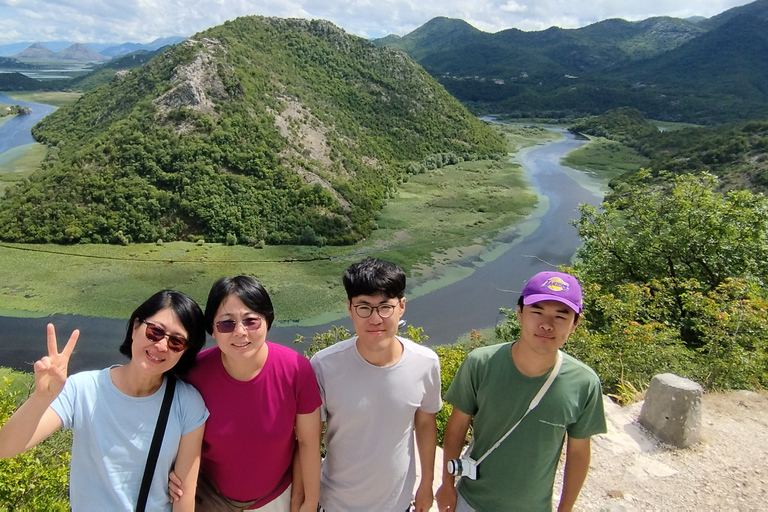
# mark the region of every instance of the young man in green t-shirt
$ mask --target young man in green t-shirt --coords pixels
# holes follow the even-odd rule
[[[446,462],[459,458],[470,423],[473,427],[474,441],[469,455],[474,461],[482,457],[519,422],[506,439],[476,466],[476,480],[464,476],[455,488],[455,477],[444,467],[442,485],[436,495],[439,511],[552,510],[554,477],[564,441],[568,437],[563,488],[558,511],[570,511],[575,503],[588,471],[590,459],[590,436],[607,432],[599,379],[592,369],[567,354],[563,354],[562,363],[558,365],[558,352],[578,325],[582,308],[581,289],[577,278],[560,272],[542,272],[532,277],[525,286],[519,300],[517,313],[521,326],[519,341],[475,349],[463,362],[444,398],[454,407],[446,428],[444,440],[444,458]],[[539,403],[527,415],[533,399],[544,387],[545,391]]]

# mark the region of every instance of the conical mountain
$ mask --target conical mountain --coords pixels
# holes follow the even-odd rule
[[[55,59],[55,53],[39,43],[34,43],[21,52],[13,56],[18,59],[37,60]]]
[[[63,50],[55,54],[55,58],[63,60],[70,60],[84,62],[101,62],[110,60],[110,58],[92,50],[83,44],[76,43]]]
[[[212,241],[264,239],[268,243],[349,244],[372,232],[375,215],[385,200],[429,155],[443,153],[454,159],[483,157],[504,151],[504,143],[497,133],[476,118],[405,54],[348,34],[328,22],[244,16],[198,34],[159,55],[140,68],[119,73],[114,81],[83,96],[79,101],[52,114],[37,126],[33,135],[53,147],[43,168],[19,186],[8,189],[0,202],[0,238],[21,241],[118,243],[181,239],[201,235]]]

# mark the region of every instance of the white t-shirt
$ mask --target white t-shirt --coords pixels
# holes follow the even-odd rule
[[[147,397],[131,397],[120,392],[113,384],[108,369],[83,372],[68,377],[63,390],[50,406],[62,420],[63,428],[73,430],[73,439],[70,474],[70,502],[73,511],[134,511],[149,450],[167,383],[166,378],[157,393]],[[200,394],[190,385],[178,380],[146,507],[148,511],[172,510],[167,489],[168,476],[176,457],[181,437],[202,425],[209,415]]]
[[[320,505],[330,512],[405,511],[411,502],[415,480],[414,417],[417,409],[432,414],[441,409],[439,359],[434,351],[403,338],[397,338],[403,345],[402,357],[392,366],[378,367],[370,364],[359,354],[354,337],[320,351],[310,360],[322,394],[321,420],[328,422],[325,440],[327,453],[322,466]]]

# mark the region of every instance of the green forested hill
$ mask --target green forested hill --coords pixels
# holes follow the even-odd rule
[[[650,118],[708,124],[763,118],[768,114],[768,37],[768,0],[759,0],[698,23],[676,18],[658,17],[636,22],[611,19],[577,29],[550,28],[542,31],[530,32],[511,29],[492,34],[479,31],[460,20],[437,18],[401,38],[384,38],[376,43],[406,51],[458,98],[477,112],[503,113],[519,117],[578,117],[624,106],[637,108]]]
[[[375,40],[376,44],[397,48],[409,54],[435,76],[450,75],[456,79],[478,76],[486,79],[507,80],[520,79],[522,72],[537,79],[602,70],[629,61],[656,56],[678,46],[704,32],[696,24],[683,20],[671,18],[652,18],[635,23],[617,19],[606,20],[578,29],[562,29],[555,27],[542,31],[527,32],[516,29],[509,29],[492,34],[479,31],[462,20],[438,17],[401,38],[386,38]]]
[[[213,241],[265,241],[269,243],[348,244],[371,233],[374,215],[392,191],[431,154],[450,154],[449,159],[485,157],[505,150],[500,136],[473,116],[408,56],[348,34],[328,22],[255,17],[243,17],[205,31],[155,57],[140,69],[119,72],[111,82],[83,96],[74,104],[50,115],[33,130],[35,138],[53,147],[43,167],[26,182],[8,190],[0,202],[0,238],[18,241],[119,243],[204,237]]]

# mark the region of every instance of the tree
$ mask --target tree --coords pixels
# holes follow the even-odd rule
[[[695,290],[687,288],[695,282],[696,290],[704,293],[714,290],[728,278],[748,278],[763,285],[768,284],[768,204],[765,197],[742,190],[725,195],[715,192],[718,180],[710,174],[674,176],[667,186],[641,185],[618,196],[614,202],[603,203],[601,212],[588,204],[581,207],[581,218],[573,223],[584,243],[577,253],[580,263],[576,267],[588,280],[599,284],[608,290],[627,283],[645,284],[656,282],[654,286],[671,287],[678,295]],[[676,300],[678,316],[684,316],[679,296]],[[651,292],[659,292],[653,286]]]
[[[763,196],[736,190],[725,195],[715,192],[717,181],[711,174],[676,176],[664,186],[646,184],[624,191],[612,202],[604,203],[602,213],[590,206],[582,206],[580,219],[574,222],[584,243],[577,254],[580,259],[572,270],[584,285],[585,319],[569,341],[565,349],[594,368],[600,376],[606,392],[645,386],[656,373],[671,372],[693,379],[708,388],[759,388],[768,384],[768,335],[765,329],[768,275],[765,258],[768,247],[768,203]]]

